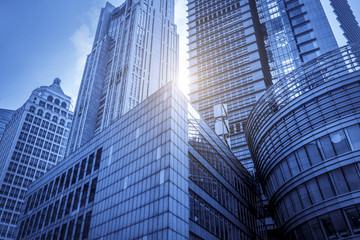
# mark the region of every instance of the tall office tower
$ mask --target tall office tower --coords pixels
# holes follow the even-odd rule
[[[35,179],[51,168],[57,163],[63,159],[64,155],[72,119],[72,114],[69,109],[71,98],[65,95],[60,86],[60,79],[55,79],[53,84],[49,86],[43,86],[34,90],[29,98],[22,107],[15,112],[11,120],[7,125],[0,143],[0,219],[0,239],[10,239],[14,237],[14,232],[28,185]]]
[[[190,74],[190,100],[213,129],[215,121],[213,106],[219,104],[227,104],[231,147],[233,152],[248,170],[254,169],[245,138],[244,129],[247,117],[253,105],[263,94],[267,86],[271,84],[271,79],[268,69],[266,54],[263,44],[260,26],[257,16],[254,0],[188,0],[188,7],[189,56]]]
[[[18,229],[18,239],[192,239],[240,239],[244,240],[257,239],[265,239],[259,226],[256,189],[253,178],[221,140],[193,108],[174,83],[170,82],[122,116],[34,182],[28,191]]]
[[[339,48],[326,16],[321,4],[320,0],[256,0],[260,20],[264,34],[264,39],[273,82],[274,83],[303,64],[327,52]]]
[[[0,140],[7,124],[11,119],[11,118],[13,115],[15,111],[14,110],[4,109],[0,109]]]
[[[360,41],[360,28],[358,23],[353,13],[347,0],[330,0],[332,6],[342,29],[344,31],[344,35],[347,40],[349,44],[355,43],[359,43]]]
[[[79,93],[75,110],[76,117],[73,124],[67,152],[69,154],[91,139],[123,114],[127,112],[166,83],[177,80],[178,72],[178,37],[174,20],[174,0],[128,0],[119,7],[115,7],[108,3],[101,11],[100,17],[92,50],[88,56]]]
[[[275,217],[279,231],[283,236],[279,239],[360,239],[360,211],[360,91],[360,69],[356,57],[360,51],[360,47],[353,47],[345,46],[339,50],[335,50],[321,56],[297,69],[273,85],[255,105],[249,117],[246,133],[252,155],[257,168],[259,177],[269,200],[269,208]]]

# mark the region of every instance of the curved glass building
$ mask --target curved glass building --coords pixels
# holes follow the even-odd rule
[[[288,75],[271,87],[257,103],[250,114],[247,124],[246,134],[249,145],[260,180],[269,199],[269,204],[279,229],[285,239],[333,239],[344,238],[351,239],[360,237],[360,83],[360,68],[355,57],[360,51],[359,47],[352,46],[346,46],[321,56]]]

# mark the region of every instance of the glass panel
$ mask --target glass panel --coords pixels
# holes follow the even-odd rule
[[[332,157],[336,156],[335,152],[331,143],[329,136],[325,136],[319,139],[320,141],[321,146],[326,159],[332,158]]]
[[[349,165],[342,168],[344,175],[347,181],[349,187],[351,191],[352,191],[360,189],[360,179],[359,174],[356,168],[356,165],[352,164],[353,165]]]
[[[301,169],[303,171],[307,169],[311,166],[309,161],[308,157],[304,148],[301,148],[296,151],[297,155],[297,159]]]
[[[302,204],[304,208],[306,208],[312,205],[309,195],[309,194],[305,185],[301,185],[296,189],[298,189],[298,193],[299,193]]]
[[[309,240],[313,240],[314,239],[308,223],[305,223],[301,225],[301,229],[303,233],[304,237],[303,239]]]
[[[292,203],[293,201],[294,208],[296,212],[300,212],[303,208],[299,197],[298,194],[297,190],[295,188],[292,192],[291,190],[290,196],[291,194]]]
[[[349,230],[346,223],[342,213],[340,210],[336,210],[338,211],[330,212],[329,214],[333,224],[334,225],[337,236],[344,237],[349,236]]]
[[[360,148],[360,129],[359,125],[355,125],[348,128],[347,128],[350,139],[351,142],[355,150],[359,150]]]
[[[320,195],[320,190],[317,183],[315,179],[312,179],[306,183],[307,188],[308,188],[311,199],[314,204],[321,202],[323,200],[321,194]]]
[[[330,182],[327,174],[323,174],[317,178],[319,186],[320,186],[321,192],[325,200],[332,197],[336,195],[335,194],[331,183]]]
[[[287,157],[287,161],[291,171],[292,175],[295,176],[300,172],[300,170],[295,157],[294,154],[291,154],[291,155]]]
[[[339,194],[343,194],[349,192],[349,189],[347,185],[343,174],[341,168],[337,169],[332,171],[332,175],[334,180],[334,182],[336,189]]]
[[[351,226],[355,234],[356,233],[360,233],[360,216],[356,208],[354,207],[352,207],[346,210],[345,211],[346,215]]]
[[[321,229],[320,225],[317,218],[310,220],[309,223],[310,227],[312,231],[313,237],[316,239],[324,239],[324,236]]]
[[[341,130],[334,133],[330,134],[330,138],[335,150],[336,154],[338,155],[351,151],[348,142],[344,133],[343,130]]]
[[[281,166],[281,170],[286,180],[290,179],[292,176],[290,172],[289,167],[285,158],[284,161],[283,159],[280,165]]]
[[[305,146],[307,154],[309,158],[311,165],[314,165],[322,161],[322,158],[318,148],[315,142],[311,142],[313,143],[310,143]]]
[[[329,216],[326,213],[326,215],[321,217],[320,220],[325,230],[327,237],[331,239],[336,239],[336,232],[333,224]]]

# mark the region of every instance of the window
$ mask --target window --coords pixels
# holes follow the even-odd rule
[[[68,171],[66,180],[65,185],[65,189],[69,187],[71,176],[72,172],[72,168],[71,167]]]
[[[95,163],[94,166],[94,170],[97,170],[99,168],[101,159],[102,152],[102,148],[101,148],[97,150]]]
[[[354,150],[359,150],[360,148],[360,129],[359,125],[355,125],[348,128],[347,129],[348,135],[349,133],[350,140],[353,146]]]
[[[336,155],[339,155],[350,151],[351,150],[343,130],[341,130],[330,134],[330,139],[332,143],[336,153]]]
[[[47,98],[48,101],[51,102],[53,101],[53,98],[50,94]]]
[[[81,180],[84,176],[85,171],[86,161],[87,159],[86,158],[82,160],[79,174],[79,178],[77,179]]]
[[[87,196],[89,185],[89,183],[86,183],[84,186],[82,195],[81,200],[80,207],[81,207],[85,206],[86,202]]]
[[[74,192],[70,192],[72,193],[69,193],[66,206],[65,212],[65,216],[69,214],[70,210],[73,197]]]
[[[67,239],[73,239],[72,236],[75,223],[75,220],[74,219],[70,221],[67,235]]]
[[[81,216],[79,216],[76,223],[76,227],[74,235],[74,239],[79,239],[82,225],[83,218],[82,214]]]
[[[347,185],[342,171],[340,167],[339,169],[333,170],[331,173],[333,177],[336,190],[337,190],[338,194],[343,194],[349,192],[349,189]]]
[[[71,185],[76,183],[77,175],[79,168],[79,163],[75,165],[72,179]]]
[[[311,165],[314,165],[322,161],[322,157],[321,156],[318,148],[315,142],[314,142],[307,144],[305,147],[308,157],[310,161]]]
[[[81,190],[81,187],[80,187],[76,189],[74,201],[72,211],[75,211],[78,207]]]
[[[88,201],[89,203],[94,201],[96,189],[97,182],[97,178],[94,178],[92,181],[91,186],[89,199]]]
[[[85,239],[88,238],[89,228],[90,228],[91,216],[92,212],[91,211],[87,213],[85,219],[83,234],[83,238]]]
[[[87,169],[86,174],[87,175],[89,175],[91,172],[94,158],[94,154],[92,154],[89,156]]]
[[[345,178],[350,189],[350,191],[354,191],[360,189],[360,181],[359,170],[355,164],[351,164],[353,165],[349,165],[342,168]]]

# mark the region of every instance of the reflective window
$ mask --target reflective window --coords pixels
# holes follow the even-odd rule
[[[359,125],[355,125],[348,128],[347,128],[350,139],[353,146],[355,150],[359,150],[360,148],[360,129]]]
[[[334,147],[336,154],[339,155],[343,153],[348,152],[351,150],[343,130],[341,130],[330,134],[330,139]]]
[[[332,158],[332,157],[336,156],[335,152],[331,143],[329,136],[325,136],[319,139],[319,140],[324,154],[326,159]]]

